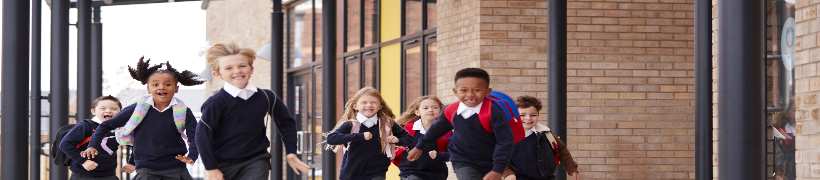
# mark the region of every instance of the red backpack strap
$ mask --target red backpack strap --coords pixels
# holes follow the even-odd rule
[[[490,99],[486,98],[482,101],[482,105],[480,108],[480,112],[478,113],[478,117],[482,127],[484,128],[485,132],[490,133],[494,132],[493,131],[491,124],[492,118],[492,103],[493,103]]]
[[[438,139],[436,143],[437,145],[437,150],[440,152],[446,152],[450,137],[452,136],[452,131],[449,131]]]
[[[82,146],[90,142],[91,138],[91,136],[87,136],[89,137],[85,137],[81,142],[76,145],[75,144],[75,148],[79,149]]]
[[[454,116],[456,115],[458,107],[460,103],[459,102],[455,102],[450,104],[444,109],[444,115],[448,122],[452,125],[453,123]]]
[[[407,122],[406,122],[403,127],[406,132],[412,137],[414,137],[416,136],[416,132],[417,131],[413,130],[413,126],[416,120],[411,120]]]

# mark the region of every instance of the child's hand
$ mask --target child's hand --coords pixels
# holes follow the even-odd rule
[[[87,171],[91,171],[95,169],[99,165],[95,162],[90,160],[86,160],[86,161],[82,163],[82,167]]]
[[[94,159],[94,157],[98,154],[97,150],[93,147],[88,147],[87,149],[81,152],[80,153],[81,157],[88,159]]]
[[[287,154],[287,162],[288,164],[297,175],[300,175],[304,173],[307,174],[310,169],[310,166],[309,166],[298,158],[298,156],[294,154]]]
[[[486,174],[483,178],[483,180],[501,180],[501,173],[496,172],[494,171],[490,171],[490,172]]]
[[[393,136],[390,136],[387,138],[388,142],[389,143],[390,143],[394,144],[399,142],[399,139],[397,137]]]
[[[122,167],[123,169],[126,173],[133,173],[136,169],[136,167],[134,165],[130,164],[126,164]]]
[[[371,139],[372,139],[372,134],[369,132],[364,132],[363,134],[365,141],[367,141]]]
[[[422,154],[422,150],[414,147],[411,151],[408,152],[407,159],[410,161],[414,161],[418,159],[421,155]]]
[[[437,155],[437,151],[433,150],[432,150],[428,152],[429,157],[432,159],[436,159]]]
[[[176,159],[186,164],[193,164],[194,161],[190,158],[184,155],[179,155],[175,156]]]
[[[212,170],[207,170],[207,180],[224,180],[224,177],[222,172],[218,169],[214,169]]]

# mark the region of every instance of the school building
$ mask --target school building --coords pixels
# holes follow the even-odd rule
[[[567,130],[569,147],[579,164],[582,179],[692,179],[696,178],[695,113],[695,2],[684,0],[568,0],[567,4],[566,51]],[[548,1],[542,0],[337,0],[335,6],[336,67],[335,77],[336,115],[341,114],[344,100],[361,87],[372,86],[381,90],[391,108],[399,114],[412,99],[422,95],[438,95],[446,102],[455,101],[451,91],[455,71],[467,67],[480,67],[489,71],[492,78],[491,87],[514,96],[529,95],[539,97],[547,108],[548,96]],[[820,19],[817,15],[820,1],[806,0],[765,0],[765,18],[757,18],[767,28],[760,38],[748,41],[765,41],[765,61],[765,75],[766,109],[758,114],[766,117],[766,124],[758,124],[765,135],[766,149],[766,178],[773,179],[777,176],[804,179],[820,178],[820,125],[818,121],[817,94],[820,89],[816,64],[820,61]],[[302,122],[300,154],[321,170],[321,154],[328,153],[318,144],[323,141],[321,124],[336,121],[323,121],[322,112],[322,84],[327,79],[322,79],[323,35],[322,0],[293,0],[284,2],[284,23],[285,93],[291,109]],[[242,0],[210,1],[207,10],[207,35],[210,42],[235,42],[245,47],[260,48],[270,42],[270,1]],[[718,178],[718,65],[719,1],[711,1],[714,78],[714,131],[713,176]],[[264,87],[270,84],[270,61],[255,62],[256,73],[254,83]],[[771,126],[796,135],[790,147],[782,147],[783,140],[775,140]],[[779,113],[788,114],[782,122],[775,122],[772,117]],[[211,81],[208,89],[215,90],[221,87],[220,82]],[[541,117],[547,123],[546,108]]]

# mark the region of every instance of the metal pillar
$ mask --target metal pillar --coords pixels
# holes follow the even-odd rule
[[[336,96],[335,94],[336,84],[335,80],[336,68],[336,0],[322,0],[322,71],[322,98],[323,102],[322,107],[322,128],[323,132],[328,132],[334,129],[336,118]],[[332,180],[336,179],[336,154],[329,151],[322,152],[322,171],[324,180]]]
[[[566,80],[567,76],[566,72],[567,36],[567,15],[566,11],[567,7],[566,1],[562,0],[550,0],[548,11],[550,19],[549,22],[549,44],[548,48],[549,58],[549,117],[550,125],[552,130],[557,133],[564,142],[568,142],[566,131],[567,104],[566,89],[567,84]],[[556,179],[562,180],[566,179],[566,173],[562,167],[556,174]]]
[[[77,30],[78,35],[77,40],[78,45],[77,50],[77,87],[76,110],[76,116],[78,120],[90,119],[90,104],[92,99],[90,95],[91,79],[90,43],[91,33],[90,23],[91,19],[91,0],[78,0],[77,6],[78,12]]]
[[[765,111],[765,100],[764,67],[765,49],[764,45],[765,19],[764,0],[721,0],[719,6],[719,57],[719,119],[719,154],[719,175],[721,179],[738,180],[762,180],[766,178]]]
[[[695,52],[696,94],[696,170],[696,180],[711,180],[713,177],[712,163],[713,157],[713,141],[712,98],[712,37],[712,21],[712,7],[711,0],[697,0],[695,3],[695,41],[696,45]]]
[[[282,92],[283,92],[284,75],[283,70],[283,31],[284,25],[282,7],[282,0],[273,0],[273,10],[271,14],[272,19],[271,22],[271,59],[270,57],[271,65],[271,88],[278,97],[284,97]],[[273,122],[270,138],[272,141],[271,152],[272,156],[271,161],[271,173],[270,180],[279,180],[283,179],[284,175],[282,172],[283,164],[283,152],[282,148],[283,144],[282,137],[278,128]]]
[[[68,58],[69,54],[68,45],[68,32],[69,0],[52,0],[51,9],[51,54],[50,93],[49,97],[50,101],[50,124],[49,135],[51,140],[53,140],[57,130],[61,127],[67,125],[68,115],[68,76],[69,72],[68,67]],[[63,180],[67,179],[67,167],[51,163],[49,170],[50,180]],[[49,158],[49,162],[54,162],[53,156]],[[52,147],[57,145],[51,145]]]
[[[99,4],[93,4],[93,20],[91,25],[90,60],[90,98],[93,99],[102,96],[103,73],[102,54],[102,28],[103,26],[100,19],[101,9],[102,6]]]
[[[31,35],[30,54],[31,68],[30,75],[31,79],[30,92],[29,135],[29,180],[40,180],[40,165],[41,149],[40,145],[41,129],[41,62],[41,12],[42,0],[31,0]]]
[[[0,151],[3,161],[8,163],[2,164],[2,179],[26,179],[28,164],[26,147],[27,125],[26,121],[28,113],[28,82],[29,38],[29,1],[19,0],[4,0],[2,8],[2,82],[0,86],[2,93],[2,120],[0,120],[2,131],[2,145]]]

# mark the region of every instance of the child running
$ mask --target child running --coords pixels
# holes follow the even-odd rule
[[[191,180],[192,178],[186,168],[186,164],[192,164],[196,159],[198,155],[194,139],[197,122],[191,110],[179,99],[174,96],[178,89],[178,84],[189,86],[201,84],[203,81],[198,80],[196,75],[189,71],[179,72],[166,62],[155,66],[149,66],[150,60],[145,61],[141,58],[135,68],[129,68],[131,76],[136,80],[146,85],[149,95],[138,99],[135,103],[124,108],[121,113],[98,126],[91,139],[91,146],[83,152],[85,156],[92,158],[98,154],[97,146],[101,143],[106,133],[118,128],[115,132],[117,141],[123,145],[133,145],[134,160],[137,170],[136,180]],[[189,145],[186,149],[186,141]]]
[[[452,132],[447,133],[436,141],[437,149],[429,151],[427,155],[422,155],[417,161],[406,161],[406,155],[400,156],[401,160],[398,164],[400,171],[400,176],[402,180],[443,180],[447,179],[448,173],[447,167],[445,163],[449,158],[449,153],[447,153],[447,145]],[[425,135],[435,119],[441,114],[441,109],[443,105],[437,97],[433,96],[422,96],[413,101],[409,106],[407,111],[397,120],[398,124],[402,124],[410,136],[414,136],[413,141],[408,148],[413,148],[416,142],[420,141]],[[403,152],[404,148],[396,152]]]
[[[340,180],[383,180],[391,159],[395,158],[393,153],[397,144],[402,145],[407,145],[411,142],[411,138],[407,134],[399,125],[393,122],[394,116],[392,112],[383,99],[378,90],[370,87],[365,87],[359,91],[347,101],[344,112],[337,128],[330,132],[326,141],[328,145],[342,145],[346,146],[346,151],[343,158],[340,176]]]
[[[105,141],[99,146],[107,152],[93,158],[88,158],[82,157],[80,152],[88,147],[91,137],[95,130],[100,124],[109,120],[121,110],[122,106],[119,100],[112,96],[102,96],[95,99],[92,103],[91,113],[94,117],[89,120],[83,120],[79,122],[64,136],[59,145],[60,149],[71,159],[71,163],[70,170],[72,171],[71,180],[116,180],[115,171],[117,165],[115,152],[117,151],[119,144],[109,137],[113,137],[113,133],[109,132],[103,134]]]
[[[554,135],[547,126],[538,123],[538,116],[542,106],[541,102],[533,96],[522,96],[516,99],[526,138],[515,145],[513,156],[511,160],[511,164],[517,180],[550,180],[554,179],[555,171],[559,165],[563,165],[569,175],[573,175],[577,173],[577,166],[565,144],[559,137]]]

